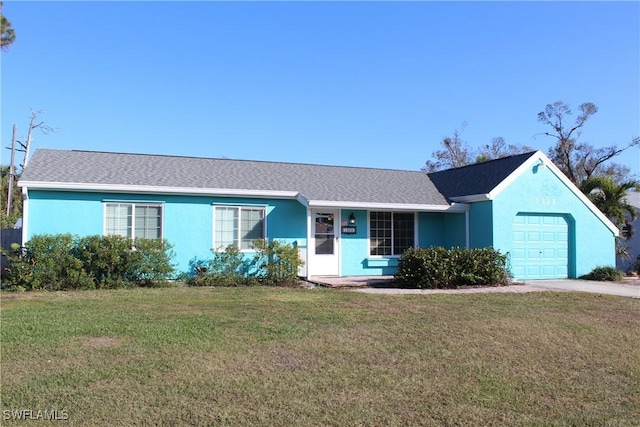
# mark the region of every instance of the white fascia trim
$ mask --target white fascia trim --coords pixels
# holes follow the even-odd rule
[[[466,196],[452,197],[451,200],[462,203],[468,203],[491,200],[490,195],[490,194],[486,193],[488,194],[479,194]]]
[[[294,191],[250,190],[240,189],[208,188],[178,187],[143,186],[135,185],[125,185],[68,183],[52,182],[28,182],[21,182],[21,187],[28,187],[32,189],[63,190],[87,192],[127,193],[146,194],[169,194],[192,195],[222,195],[227,196],[250,197],[295,198],[300,194]]]
[[[312,225],[311,213],[311,209],[306,204],[306,251],[305,255],[306,275],[306,279],[309,279],[311,275],[310,271],[311,271],[310,263],[311,259],[311,254],[310,256],[311,251],[312,237],[311,231]]]
[[[492,200],[500,193],[506,188],[510,186],[523,172],[534,166],[534,162],[542,160],[546,167],[553,163],[539,150],[534,153],[524,162],[510,174],[501,182],[494,188],[490,191],[489,195],[489,199]],[[561,173],[563,176],[565,175]]]
[[[619,235],[619,229],[596,207],[580,189],[576,187],[556,165],[541,151],[537,151],[489,193],[489,199],[492,200],[502,191],[517,179],[523,172],[541,162],[542,166],[547,168],[562,181],[564,185],[578,197],[614,234],[617,238]]]
[[[379,210],[393,210],[398,211],[402,210],[409,211],[432,211],[442,212],[446,211],[459,212],[463,212],[469,209],[468,205],[457,203],[450,205],[436,205],[414,204],[384,203],[351,202],[343,201],[309,200],[308,205],[310,207],[339,208],[348,209]]]
[[[27,241],[28,232],[29,216],[29,205],[28,190],[26,186],[22,186],[22,200],[23,198],[22,205],[23,209],[22,218],[22,246],[24,246]]]
[[[306,197],[299,193],[298,193],[296,197],[297,201],[307,208],[309,207],[309,201]]]

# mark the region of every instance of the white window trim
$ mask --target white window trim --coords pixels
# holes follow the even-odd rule
[[[398,259],[402,255],[371,255],[371,212],[391,212],[392,214],[399,213],[407,213],[406,211],[388,210],[372,210],[367,212],[367,258],[376,259]],[[414,220],[414,243],[412,247],[417,247],[418,238],[419,234],[418,229],[418,212],[412,212]],[[393,244],[394,237],[394,230],[392,227],[392,233],[391,238]],[[393,215],[392,217],[392,225],[393,223]]]
[[[242,208],[243,209],[259,209],[263,211],[263,234],[262,239],[266,239],[268,235],[267,232],[267,205],[237,204],[232,205],[224,204],[212,204],[212,250],[215,252],[224,252],[226,248],[216,245],[216,208],[231,208],[238,209],[241,216]],[[244,249],[238,248],[242,253],[255,252],[253,249]],[[242,229],[238,226],[238,234],[237,239],[239,243],[241,241],[240,236]],[[242,218],[239,215],[239,220],[241,225]]]
[[[133,218],[132,225],[132,234],[131,239],[135,241],[135,210],[136,206],[153,207],[160,207],[160,235],[159,239],[164,240],[164,221],[165,217],[164,212],[164,203],[160,202],[137,202],[114,200],[103,200],[103,228],[102,232],[103,236],[107,236],[107,205],[112,204],[131,205]]]

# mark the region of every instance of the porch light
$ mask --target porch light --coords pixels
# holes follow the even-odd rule
[[[348,225],[351,226],[355,226],[356,224],[356,220],[353,212],[352,212],[349,217],[348,221]]]

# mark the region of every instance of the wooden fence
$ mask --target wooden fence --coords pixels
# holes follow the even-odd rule
[[[22,229],[21,228],[17,229],[2,229],[0,232],[0,245],[4,252],[10,250],[12,244],[15,243],[22,245]],[[0,258],[0,272],[4,272],[5,267],[7,262],[7,257],[3,255]]]

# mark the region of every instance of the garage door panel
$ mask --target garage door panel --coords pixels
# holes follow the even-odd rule
[[[552,266],[546,266],[542,267],[542,274],[547,276],[555,274],[556,270],[556,268]]]
[[[538,276],[542,275],[541,268],[539,267],[534,266],[530,266],[526,268],[527,274],[527,276]]]
[[[564,278],[568,277],[569,253],[568,242],[569,228],[567,220],[561,215],[535,214],[518,214],[513,221],[513,246],[511,264],[515,279],[527,279]]]
[[[537,249],[531,249],[526,251],[527,257],[526,255],[525,260],[528,259],[537,259],[541,257],[540,251]]]
[[[524,277],[526,275],[526,271],[524,266],[518,266],[516,267],[512,267],[512,273],[516,278],[520,277]]]
[[[540,233],[536,231],[530,231],[526,233],[527,237],[527,239],[529,242],[533,241],[537,241],[536,242],[540,240]]]
[[[525,250],[521,249],[514,249],[512,253],[512,259],[522,259],[526,258],[526,255]]]
[[[534,225],[538,225],[542,222],[541,221],[540,217],[536,216],[528,216],[524,217],[526,218],[525,223],[527,224]]]
[[[518,231],[513,233],[513,240],[518,242],[522,242],[526,241],[526,233],[523,231]]]

